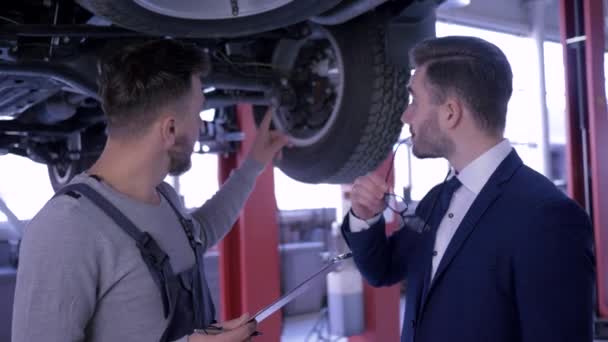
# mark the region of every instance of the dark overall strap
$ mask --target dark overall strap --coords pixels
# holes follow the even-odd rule
[[[201,244],[197,242],[194,236],[194,227],[191,219],[185,217],[172,200],[170,194],[161,185],[156,188],[165,198],[172,208],[178,217],[195,255],[195,260],[197,271],[190,278],[186,280],[192,284],[192,293],[195,329],[204,329],[215,321],[215,308],[207,282],[205,280],[204,261],[203,259],[204,251]],[[183,273],[179,275],[186,276]]]
[[[170,284],[168,283],[169,279],[173,273],[167,254],[160,248],[156,242],[147,232],[143,232],[136,227],[135,224],[108,200],[88,185],[83,183],[77,183],[68,185],[59,190],[53,197],[76,192],[82,194],[90,200],[107,215],[114,220],[117,225],[135,241],[150,272],[160,292],[162,298],[164,317],[167,318],[172,310]]]
[[[185,232],[190,244],[191,248],[195,251],[202,247],[196,241],[193,234],[193,228],[191,220],[185,217],[182,212],[178,209],[177,205],[173,202],[170,195],[162,185],[161,185],[156,188],[163,197],[164,197],[171,207],[180,221],[180,223]]]

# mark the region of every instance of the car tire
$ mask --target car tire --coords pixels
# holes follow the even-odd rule
[[[340,26],[325,27],[326,32],[331,36],[342,60],[344,77],[341,99],[332,124],[318,141],[307,146],[297,146],[283,149],[282,158],[275,163],[285,174],[299,181],[309,183],[332,183],[341,184],[350,183],[357,177],[377,168],[386,158],[399,137],[403,125],[400,118],[407,105],[408,98],[407,85],[410,73],[409,68],[396,66],[389,63],[385,46],[385,20],[377,13],[371,13]],[[256,118],[262,117],[265,107],[255,107]]]
[[[107,138],[105,132],[105,125],[98,125],[90,128],[83,133],[82,147],[82,151],[79,159],[73,160],[65,157],[47,164],[47,169],[50,182],[54,191],[57,191],[67,184],[77,175],[89,169],[97,160],[101,154],[105,145]]]
[[[73,160],[73,161],[50,164],[47,164],[47,169],[52,188],[56,192],[71,181],[73,177],[86,170],[90,165],[86,165],[82,160]]]
[[[206,20],[196,19],[186,19],[164,15],[147,9],[139,5],[134,0],[77,0],[77,2],[93,13],[108,19],[115,24],[136,31],[159,36],[164,36],[196,38],[224,38],[249,35],[271,30],[301,22],[308,18],[324,12],[334,7],[341,0],[292,1],[280,7],[263,13],[247,16],[225,19]]]

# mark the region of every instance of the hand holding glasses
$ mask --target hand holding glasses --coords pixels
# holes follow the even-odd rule
[[[405,198],[392,192],[386,192],[384,196],[384,200],[386,207],[402,218],[403,223],[405,223],[408,216],[407,214],[408,208],[409,210],[408,204]],[[388,170],[385,178],[385,182],[388,183],[393,171],[395,158],[398,150],[402,145],[406,145],[408,148],[412,146],[412,137],[407,137],[407,138],[400,140],[397,144],[394,152],[392,156],[390,166]]]
[[[407,138],[399,142],[392,158],[390,167],[384,180],[373,173],[368,174],[355,180],[351,196],[353,213],[359,218],[366,220],[372,218],[387,208],[387,207],[405,220],[408,206],[404,198],[390,191],[389,182],[393,167],[395,155],[399,147],[404,144],[411,145],[411,138]]]

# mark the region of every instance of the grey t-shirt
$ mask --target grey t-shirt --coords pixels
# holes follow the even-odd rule
[[[158,341],[168,323],[164,318],[160,294],[133,240],[87,198],[62,195],[48,202],[26,227],[21,247],[14,306],[12,336],[12,342],[53,341],[140,341],[145,342]],[[82,173],[72,181],[85,183],[93,187],[119,208],[140,230],[149,232],[169,257],[171,265],[176,274],[194,265],[194,254],[175,213],[168,202],[162,196],[160,205],[151,205],[134,200],[114,190],[106,184]],[[228,232],[238,217],[239,211],[252,190],[256,178],[263,166],[254,160],[248,160],[238,169],[212,198],[191,214],[195,221],[195,232],[200,238],[205,249],[211,247]],[[177,195],[170,186],[164,184],[171,192],[173,204],[177,202]],[[186,209],[180,208],[186,216]]]

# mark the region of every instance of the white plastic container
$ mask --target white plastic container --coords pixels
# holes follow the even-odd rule
[[[332,335],[341,336],[354,336],[362,334],[365,330],[364,319],[364,308],[363,287],[362,278],[359,272],[355,267],[351,260],[344,262],[339,269],[327,275],[328,299],[328,306],[330,330]]]

